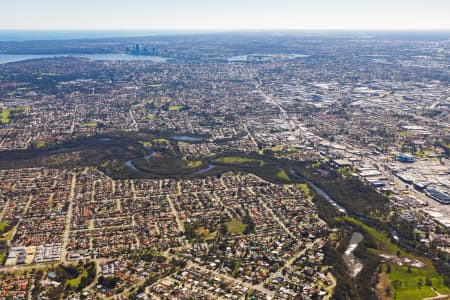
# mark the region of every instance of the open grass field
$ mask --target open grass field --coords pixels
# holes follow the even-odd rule
[[[155,88],[163,87],[161,86],[164,84],[160,83],[158,84],[149,84],[148,87]]]
[[[14,227],[12,228],[8,231],[2,234],[2,236],[0,236],[0,240],[8,241],[11,240],[14,232]]]
[[[9,225],[8,223],[4,222],[0,222],[0,233],[4,233],[5,232]]]
[[[391,242],[390,238],[386,234],[379,232],[375,229],[352,217],[345,216],[338,219],[347,221],[363,229],[374,238],[378,246],[378,250],[382,252],[388,252],[393,255],[396,255],[399,250],[400,255],[405,257],[414,258],[414,255],[408,254],[404,251],[397,245]]]
[[[82,124],[82,127],[97,127],[97,123],[95,122],[90,122]]]
[[[145,115],[141,117],[141,121],[152,121],[160,118],[157,115],[153,114],[148,114],[146,115]]]
[[[379,249],[374,249],[373,253],[388,253],[392,255],[396,255],[399,252],[401,256],[422,261],[426,265],[422,268],[411,267],[411,272],[408,272],[408,266],[405,265],[401,266],[393,265],[389,274],[389,280],[391,283],[395,280],[399,280],[401,282],[401,286],[396,292],[396,300],[421,300],[427,297],[432,297],[437,295],[431,288],[432,287],[442,294],[450,294],[450,288],[446,287],[443,279],[436,271],[430,260],[424,257],[418,257],[413,254],[404,252],[399,246],[391,242],[390,238],[386,235],[367,225],[362,222],[351,217],[342,217],[338,219],[347,221],[361,228],[373,237]],[[427,278],[431,280],[432,286],[426,286],[426,280]],[[419,279],[423,282],[419,287]]]
[[[8,223],[6,222],[0,222],[0,240],[7,241],[11,239],[14,231],[14,227],[10,227]]]
[[[233,233],[242,233],[245,229],[246,227],[247,226],[240,221],[238,220],[232,220],[232,221],[225,223],[227,227],[228,231],[228,232]]]
[[[285,171],[284,169],[279,169],[281,170],[277,173],[277,177],[282,180],[285,181],[289,181],[290,179],[288,175]]]
[[[11,122],[11,114],[21,114],[26,110],[29,108],[25,106],[23,107],[14,107],[3,109],[0,112],[0,122],[6,124]]]
[[[309,184],[303,183],[305,184],[297,184],[296,186],[301,190],[303,194],[307,196],[309,198],[311,198],[311,191],[308,185]]]
[[[169,142],[170,141],[164,138],[159,138],[157,139],[153,139],[152,142],[159,144],[168,144]]]
[[[35,147],[38,149],[42,149],[46,147],[47,143],[44,141],[38,141],[35,143]]]
[[[140,143],[145,147],[150,147],[151,146],[151,142],[145,141],[139,141],[139,143]]]
[[[210,240],[215,238],[217,234],[217,232],[209,232],[206,228],[202,227],[201,227],[196,230],[196,233],[201,235],[203,236],[205,240]]]
[[[169,106],[168,110],[171,111],[180,111],[185,107],[181,105],[171,106],[173,105]]]
[[[255,159],[251,158],[234,156],[228,156],[220,158],[219,158],[213,161],[216,163],[223,164],[232,164],[236,165],[247,164],[255,163],[259,164],[260,167],[263,167],[265,164],[266,163],[262,160]]]
[[[14,228],[10,228],[9,224],[6,222],[0,222],[0,241],[1,241],[6,244],[5,242],[11,239],[13,231]],[[3,265],[5,262],[7,257],[7,253],[8,249],[3,247],[2,248],[0,254],[0,265]]]
[[[67,280],[67,284],[74,288],[76,288],[80,285],[82,276],[83,277],[87,277],[88,276],[88,272],[87,270],[83,268],[82,272],[75,278]]]
[[[0,113],[0,118],[2,123],[6,124],[10,122],[9,117],[9,110],[5,109],[2,109]]]
[[[411,268],[411,272],[408,272],[408,266],[393,266],[389,277],[390,281],[399,280],[401,283],[401,287],[396,292],[396,299],[403,300],[420,300],[429,297],[436,296],[436,293],[430,288],[432,287],[442,294],[450,294],[450,289],[446,287],[441,277],[433,270],[426,268]],[[425,286],[426,278],[430,279],[432,283],[432,286]],[[419,288],[419,280],[423,281],[422,284]]]
[[[188,161],[187,166],[187,168],[198,168],[202,166],[203,162],[201,161]]]
[[[263,155],[266,150],[269,150],[276,153],[278,152],[282,152],[286,147],[285,145],[276,145],[278,146],[264,148],[259,151],[259,154],[262,155]]]

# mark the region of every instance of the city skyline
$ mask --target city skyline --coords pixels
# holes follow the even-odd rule
[[[450,3],[442,0],[422,1],[380,1],[375,2],[347,0],[338,2],[326,0],[317,1],[313,3],[302,1],[285,0],[281,1],[266,0],[228,1],[212,1],[196,0],[187,2],[178,0],[158,1],[131,0],[126,3],[116,0],[108,1],[100,0],[92,1],[82,0],[77,2],[48,0],[38,1],[20,0],[2,4],[0,15],[0,30],[24,29],[51,30],[61,29],[92,30],[120,29],[127,30],[256,30],[273,29],[277,30],[294,29],[325,29],[340,30],[344,29],[377,30],[435,30],[450,29]]]

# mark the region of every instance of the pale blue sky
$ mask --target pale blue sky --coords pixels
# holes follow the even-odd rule
[[[179,29],[223,30],[228,29],[450,29],[450,0],[208,0],[38,0],[0,0],[0,29]]]

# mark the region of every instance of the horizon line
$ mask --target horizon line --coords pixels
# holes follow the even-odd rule
[[[329,27],[323,28],[208,28],[144,28],[64,28],[0,28],[0,31],[173,31],[184,32],[191,31],[221,32],[246,31],[450,31],[450,28],[377,28],[373,27],[367,28],[333,28]]]

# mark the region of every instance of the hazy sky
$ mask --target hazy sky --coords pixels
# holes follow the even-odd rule
[[[0,0],[0,29],[187,29],[217,30],[228,29],[450,29],[450,0]]]

